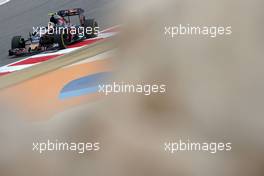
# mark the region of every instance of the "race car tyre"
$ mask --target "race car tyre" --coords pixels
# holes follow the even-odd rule
[[[21,48],[25,48],[25,41],[23,37],[21,36],[14,36],[12,39],[11,43],[11,47],[12,49]]]
[[[66,49],[67,47],[67,45],[64,39],[64,37],[62,33],[60,34],[55,35],[55,36],[54,40],[55,38],[55,44],[56,42],[59,46],[59,49]]]
[[[98,32],[96,31],[97,29],[95,28],[98,28],[98,23],[93,19],[87,19],[86,21],[85,19],[84,26],[85,29],[90,28],[92,29],[92,32],[87,33],[86,31],[85,33],[85,37],[88,38],[93,38],[98,36]]]

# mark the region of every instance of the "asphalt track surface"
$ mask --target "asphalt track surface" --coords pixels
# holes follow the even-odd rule
[[[28,33],[33,31],[33,27],[42,26],[46,26],[49,20],[48,13],[57,11],[63,9],[81,7],[86,11],[85,14],[87,18],[95,18],[98,22],[101,29],[103,29],[119,23],[115,15],[115,12],[119,5],[118,0],[12,0],[5,4],[0,6],[0,67],[16,61],[23,59],[23,57],[17,58],[12,58],[8,56],[8,51],[11,46],[11,38],[17,35],[28,36]]]

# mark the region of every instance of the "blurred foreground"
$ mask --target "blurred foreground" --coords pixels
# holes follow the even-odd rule
[[[118,69],[115,76],[116,80],[134,83],[142,82],[167,84],[167,95],[155,95],[147,96],[131,94],[110,96],[98,101],[64,112],[48,121],[35,123],[25,121],[8,105],[1,105],[0,146],[0,175],[17,176],[45,175],[80,176],[84,175],[133,176],[193,176],[236,176],[263,176],[264,154],[264,142],[262,135],[264,130],[263,107],[264,74],[263,67],[263,36],[262,32],[264,15],[262,7],[264,2],[255,0],[246,2],[236,1],[175,1],[162,1],[154,0],[149,3],[140,1],[123,1],[122,10],[117,10],[122,17],[118,16],[125,25],[124,30],[120,38],[120,48],[115,60]],[[181,37],[174,39],[169,39],[164,36],[164,26],[169,25],[181,24],[232,25],[233,31],[232,36],[213,39],[201,37]],[[32,142],[47,139],[90,142],[98,140],[101,144],[101,151],[82,155],[72,152],[53,152],[42,154],[32,152]],[[165,141],[175,141],[180,139],[191,139],[198,142],[232,142],[232,152],[221,152],[214,154],[199,152],[182,152],[172,155],[165,153],[163,147]]]

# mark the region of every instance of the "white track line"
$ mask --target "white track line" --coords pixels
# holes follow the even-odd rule
[[[4,67],[0,68],[0,73],[7,72],[12,72],[24,69],[30,67],[34,65],[37,65],[35,64],[26,64],[28,65],[23,65],[8,67]]]
[[[10,1],[11,0],[0,0],[0,6]]]
[[[119,25],[115,25],[111,27],[105,29],[99,32],[102,33],[103,33],[110,30],[124,26],[120,24]]]

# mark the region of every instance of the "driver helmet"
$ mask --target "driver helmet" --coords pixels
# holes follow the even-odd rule
[[[50,19],[50,22],[54,23],[56,25],[60,25],[58,26],[63,25],[66,23],[66,22],[64,18],[58,15],[52,15]]]

